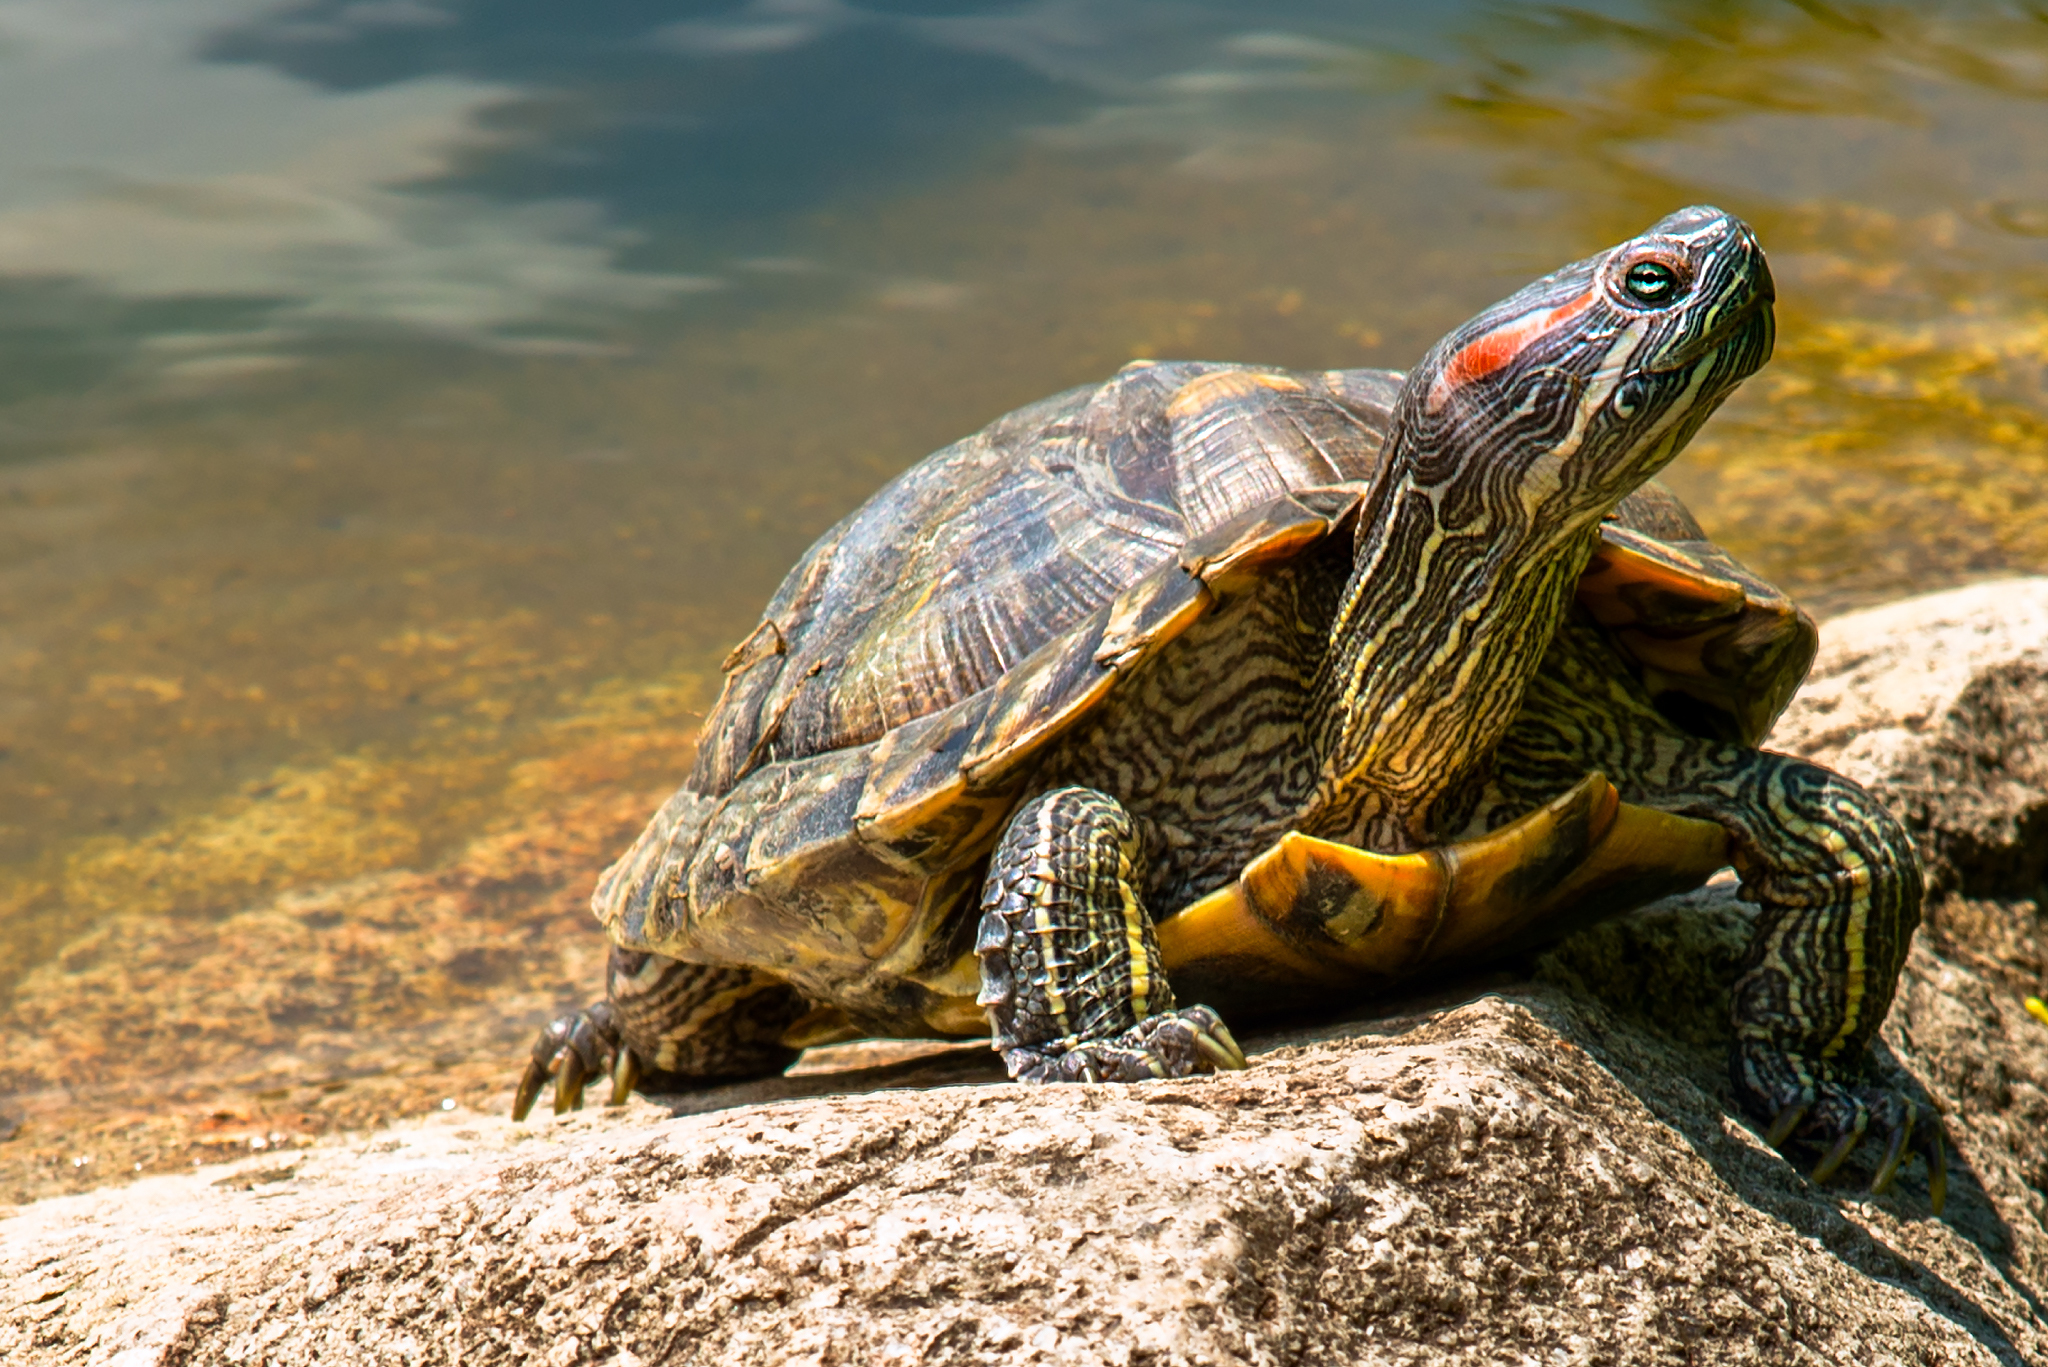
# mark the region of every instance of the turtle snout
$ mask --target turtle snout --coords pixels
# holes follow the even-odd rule
[[[1748,283],[1747,305],[1751,307],[1774,305],[1776,298],[1775,283],[1765,254],[1753,231],[1748,224],[1731,216],[1729,220],[1733,229],[1721,251],[1730,258],[1733,276]]]

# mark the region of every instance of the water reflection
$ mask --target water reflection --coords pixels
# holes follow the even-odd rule
[[[680,770],[717,661],[803,545],[896,469],[1003,410],[1149,353],[1302,365],[1405,364],[1452,323],[1534,274],[1699,199],[1720,202],[1760,225],[1783,291],[1779,356],[1673,472],[1712,530],[1823,609],[1990,572],[2048,569],[2048,121],[2048,22],[2019,4],[1801,6],[1762,0],[1584,6],[1106,0],[533,4],[354,0],[17,0],[0,15],[0,612],[0,981],[18,1050],[3,1081],[46,1144],[146,1116],[134,1161],[177,1162],[201,1132],[177,1117],[271,1108],[315,1129],[503,1088],[505,1054],[534,1016],[593,989],[596,946],[577,907],[591,873]],[[46,1182],[25,1139],[0,1150],[18,1191]]]
[[[2048,22],[2036,6],[1662,4],[1648,24],[1553,12],[1503,16],[1475,53],[1481,61],[1442,108],[1443,128],[1457,139],[1499,147],[1513,184],[1551,189],[1557,215],[1599,240],[1680,198],[1716,198],[1752,218],[1769,244],[1783,299],[1779,352],[1770,369],[1673,473],[1730,543],[1825,607],[1970,576],[2048,564],[2040,488],[2048,466],[2048,125]]]

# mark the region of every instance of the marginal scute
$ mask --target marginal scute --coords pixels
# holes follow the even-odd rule
[[[1707,540],[1665,541],[1614,521],[1600,527],[1601,544],[1579,582],[1577,600],[1637,666],[1645,684],[1667,715],[1693,734],[1753,746],[1761,742],[1802,681],[1817,649],[1818,634],[1811,618],[1782,593]]]
[[[1269,566],[1292,558],[1329,535],[1334,519],[1289,495],[1241,515],[1188,541],[1178,556],[1180,566],[1218,592],[1227,593],[1266,571]]]
[[[1706,540],[1706,534],[1688,508],[1660,481],[1654,478],[1647,481],[1622,499],[1606,520],[1664,542]]]
[[[1119,673],[1096,663],[1111,611],[1105,607],[1062,637],[1049,642],[1003,677],[991,692],[987,714],[962,760],[968,788],[985,790],[1002,783],[1022,762],[1048,743],[1112,688]]]
[[[1665,543],[1609,522],[1600,527],[1601,543],[1580,579],[1576,598],[1603,627],[1648,626],[1656,629],[1691,628],[1740,614],[1746,598],[1742,584],[1712,572],[1707,566]]]
[[[1175,562],[1159,567],[1118,596],[1112,606],[1094,657],[1097,664],[1109,670],[1128,668],[1140,658],[1151,642],[1175,638],[1212,605],[1213,598],[1206,584]]]
[[[998,820],[1007,803],[970,797],[961,764],[987,713],[992,697],[985,693],[896,729],[876,744],[873,762],[853,817],[854,831],[878,856],[910,873],[929,875],[949,866],[962,850],[973,850],[980,826]]]

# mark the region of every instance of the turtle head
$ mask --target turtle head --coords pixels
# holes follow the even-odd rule
[[[1501,533],[1518,523],[1540,541],[1581,531],[1671,460],[1725,397],[1769,358],[1774,337],[1773,282],[1763,253],[1745,222],[1715,208],[1693,207],[1671,214],[1643,234],[1537,281],[1448,334],[1410,375],[1397,411],[1394,462],[1414,485],[1438,491],[1439,512],[1448,531],[1477,521]]]
[[[1669,216],[1643,234],[1537,281],[1448,334],[1409,375],[1399,398],[1380,473],[1358,516],[1353,564],[1314,690],[1314,736],[1322,767],[1303,829],[1385,850],[1424,845],[1461,818],[1439,801],[1462,790],[1507,732],[1593,549],[1595,524],[1669,461],[1734,387],[1768,359],[1773,339],[1773,284],[1763,255],[1747,225],[1720,210],[1693,207]]]

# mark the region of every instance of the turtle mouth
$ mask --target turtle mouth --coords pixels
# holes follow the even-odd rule
[[[1676,339],[1644,367],[1652,373],[1664,374],[1685,369],[1710,356],[1721,353],[1742,356],[1748,360],[1743,375],[1751,374],[1769,359],[1775,341],[1774,294],[1767,288],[1754,292],[1737,306],[1718,308],[1706,328]]]

